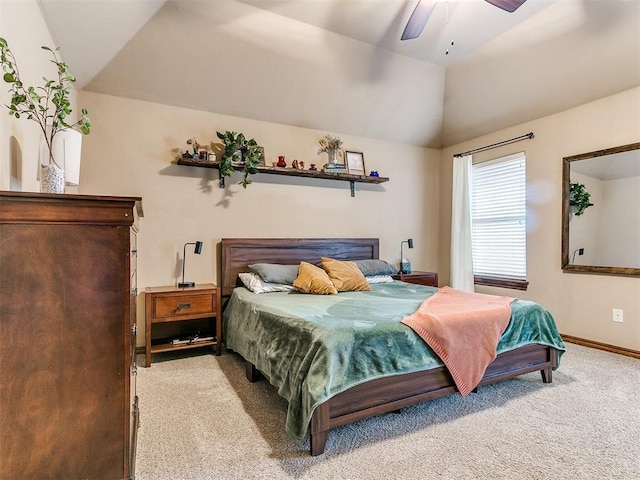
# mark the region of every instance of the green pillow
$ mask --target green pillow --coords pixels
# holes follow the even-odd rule
[[[248,265],[251,271],[259,275],[264,282],[277,284],[292,285],[297,277],[298,273],[299,265],[274,264],[266,263],[259,263]]]
[[[398,268],[391,264],[383,260],[375,259],[371,259],[367,260],[355,260],[355,262],[358,267],[364,275],[366,277],[371,277],[379,275],[394,275],[398,272]]]

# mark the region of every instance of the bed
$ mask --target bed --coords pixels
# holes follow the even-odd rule
[[[342,260],[379,259],[379,239],[284,239],[221,239],[222,294],[225,299],[223,322],[223,337],[228,349],[240,354],[246,362],[246,375],[249,381],[255,381],[261,372],[289,403],[286,429],[295,439],[309,434],[311,455],[322,455],[331,428],[376,415],[393,411],[427,400],[455,393],[457,389],[448,370],[429,348],[410,328],[399,323],[402,317],[411,313],[421,301],[438,289],[396,281],[373,286],[372,292],[345,292],[338,295],[308,295],[291,292],[255,294],[242,287],[239,274],[250,271],[248,265],[263,262],[294,265],[301,262],[318,263],[322,256]],[[558,365],[564,346],[551,317],[543,308],[531,302],[518,301],[512,317],[535,315],[531,328],[510,324],[499,344],[498,356],[488,367],[478,386],[540,370],[543,383],[552,382],[552,372]],[[340,335],[323,329],[328,312],[340,314],[339,319],[331,321],[340,325]],[[388,353],[391,360],[388,364],[381,362],[375,351]],[[364,363],[368,354],[373,355],[370,368],[353,368]],[[360,347],[345,343],[343,332],[347,332]],[[283,344],[283,337],[296,338],[294,347]],[[329,374],[326,385],[318,381],[318,373]],[[398,357],[388,345],[398,346]],[[290,360],[300,353],[300,360]]]

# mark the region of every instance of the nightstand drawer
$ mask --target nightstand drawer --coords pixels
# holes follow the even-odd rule
[[[216,298],[214,294],[210,293],[204,294],[172,296],[155,296],[153,300],[153,320],[159,320],[165,318],[172,318],[187,317],[202,314],[214,314],[216,311]]]

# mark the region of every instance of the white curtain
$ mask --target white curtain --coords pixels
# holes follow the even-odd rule
[[[451,266],[450,283],[452,288],[465,291],[474,292],[474,285],[472,252],[471,233],[471,179],[472,155],[454,157],[453,162],[452,209],[451,242]]]

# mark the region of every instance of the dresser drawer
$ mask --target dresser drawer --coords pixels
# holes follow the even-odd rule
[[[195,315],[201,315],[214,314],[216,311],[216,296],[212,293],[200,293],[202,294],[173,296],[154,296],[153,301],[153,320],[172,319],[183,317],[191,317]]]

